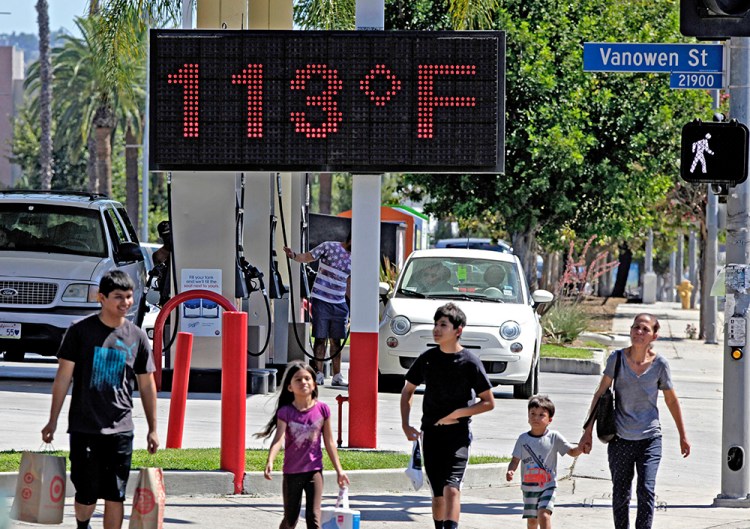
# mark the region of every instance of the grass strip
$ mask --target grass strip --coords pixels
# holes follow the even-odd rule
[[[541,357],[548,358],[566,358],[590,360],[593,359],[593,354],[591,350],[582,348],[568,347],[552,344],[542,344],[541,349]]]
[[[160,467],[166,470],[211,471],[220,469],[220,448],[163,449],[152,455],[143,449],[134,450],[132,467]],[[392,451],[338,449],[339,456],[344,470],[363,470],[405,468],[408,462],[409,454]],[[246,468],[248,472],[263,471],[269,450],[251,449],[246,451]],[[0,451],[0,472],[18,472],[22,452],[12,450],[10,451]],[[509,458],[483,455],[471,455],[470,464],[499,463],[509,461]],[[275,462],[274,470],[281,470],[284,455],[280,453]],[[69,470],[68,452],[64,451],[44,452],[66,457],[66,464]],[[328,457],[324,452],[324,470],[334,470]]]

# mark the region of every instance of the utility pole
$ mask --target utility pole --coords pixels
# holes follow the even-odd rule
[[[750,422],[748,418],[750,410],[750,395],[747,388],[750,377],[750,359],[746,356],[748,317],[750,302],[750,266],[750,240],[746,235],[750,230],[749,185],[747,181],[729,189],[727,200],[727,253],[726,298],[728,318],[724,341],[723,368],[724,393],[723,406],[721,492],[714,501],[714,506],[733,507],[750,507],[750,474],[749,470],[750,444]],[[730,60],[729,79],[730,117],[747,124],[750,113],[750,37],[733,37],[729,40]]]

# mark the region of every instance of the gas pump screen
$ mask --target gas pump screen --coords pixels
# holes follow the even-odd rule
[[[504,128],[505,34],[501,32],[437,32],[185,30],[151,30],[149,158],[151,170],[308,171],[336,171],[362,173],[397,172],[504,173]]]

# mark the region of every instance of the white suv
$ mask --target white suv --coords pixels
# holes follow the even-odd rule
[[[0,348],[6,360],[22,360],[26,351],[47,355],[55,354],[64,333],[71,323],[100,309],[96,297],[99,282],[104,273],[115,268],[126,271],[136,282],[135,302],[128,318],[137,323],[141,322],[141,299],[146,279],[146,269],[136,233],[122,204],[100,195],[74,192],[9,191],[0,191]]]

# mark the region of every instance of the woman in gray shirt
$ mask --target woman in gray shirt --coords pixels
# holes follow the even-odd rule
[[[629,507],[633,475],[638,474],[636,491],[638,504],[635,529],[651,529],[655,504],[655,483],[662,450],[661,429],[657,404],[658,392],[662,391],[668,408],[675,422],[680,438],[680,447],[683,458],[690,454],[690,446],[686,434],[679,401],[673,387],[669,366],[666,360],[652,351],[651,344],[658,338],[659,322],[655,316],[644,313],[636,316],[630,330],[631,346],[613,353],[609,357],[600,383],[592,401],[592,409],[599,398],[611,385],[615,376],[616,361],[620,363],[615,383],[616,417],[617,436],[608,444],[608,457],[613,486],[613,510],[615,529],[627,529],[629,525]],[[584,431],[579,443],[585,453],[589,453],[592,447],[593,422]]]

